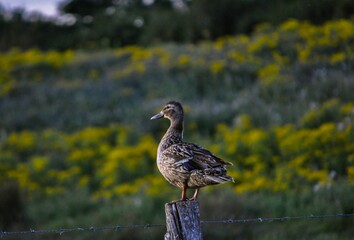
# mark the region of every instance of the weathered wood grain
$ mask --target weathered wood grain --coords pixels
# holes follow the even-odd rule
[[[169,203],[165,204],[166,220],[167,232],[164,239],[167,240],[202,240],[202,233],[200,220],[200,216],[199,203],[196,201],[181,201],[183,202]]]

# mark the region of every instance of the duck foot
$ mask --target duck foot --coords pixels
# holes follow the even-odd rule
[[[196,201],[198,199],[194,197],[193,197],[186,200],[191,201]]]
[[[185,185],[182,190],[182,197],[181,199],[170,202],[171,203],[181,202],[186,201],[196,201],[199,193],[199,188],[196,188],[195,192],[192,198],[187,198],[186,195],[186,191],[187,187]]]
[[[196,188],[195,192],[192,198],[188,199],[191,201],[196,201],[199,193],[199,188]]]
[[[174,203],[187,201],[190,199],[186,198],[180,198],[182,199],[172,201],[169,203]]]
[[[192,198],[188,198],[176,200],[170,202],[170,204],[181,202],[193,201],[197,201],[197,199],[193,197]]]

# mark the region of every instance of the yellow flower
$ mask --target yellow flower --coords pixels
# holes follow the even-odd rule
[[[47,195],[52,196],[57,195],[64,192],[65,190],[64,188],[60,187],[48,187],[44,188],[44,191]]]
[[[217,61],[213,61],[211,64],[210,69],[213,74],[217,74],[221,72],[225,67],[225,62],[222,60],[215,60]]]
[[[32,150],[35,144],[35,136],[32,132],[28,131],[24,131],[19,133],[14,133],[10,134],[7,140],[7,144],[11,147],[12,147],[18,150],[19,151],[25,151]]]
[[[277,46],[279,37],[278,33],[275,33],[275,32],[271,34],[267,34],[261,35],[256,37],[254,41],[251,42],[248,46],[248,51],[251,53],[253,53],[261,51],[265,49],[272,49],[276,47]]]
[[[312,53],[312,48],[308,45],[309,46],[305,46],[297,45],[298,58],[299,58],[300,62],[306,62],[309,58]]]
[[[223,38],[219,38],[215,43],[214,45],[215,49],[215,50],[219,51],[223,49],[225,43]]]
[[[187,55],[183,54],[179,56],[177,60],[177,64],[183,66],[185,66],[189,64],[190,62],[190,57]]]
[[[11,73],[1,70],[1,66],[0,68],[0,97],[6,95],[14,88],[16,83],[15,81],[10,74]]]
[[[283,23],[279,26],[279,30],[282,31],[294,31],[299,29],[301,25],[301,24],[298,20],[294,19],[291,19]]]
[[[255,144],[263,142],[268,138],[267,133],[259,129],[252,129],[252,130],[248,132],[244,139],[246,143],[250,146],[255,145]]]
[[[280,72],[280,67],[276,64],[270,64],[268,65],[260,70],[259,69],[258,76],[261,79],[269,78],[270,77],[272,78],[278,76]]]
[[[120,195],[131,194],[135,193],[139,191],[139,186],[138,186],[135,184],[125,183],[127,184],[122,184],[115,187],[113,191],[115,195]]]
[[[31,161],[33,168],[36,172],[40,172],[44,170],[47,165],[48,161],[48,159],[46,157],[36,156],[32,158]]]
[[[330,56],[330,59],[331,63],[335,63],[334,64],[339,62],[343,62],[345,59],[345,53],[343,52],[340,52],[336,53]]]
[[[348,115],[353,114],[354,116],[354,103],[349,103],[344,105],[343,105],[340,110],[340,112],[344,115]]]
[[[351,166],[347,167],[347,169],[348,179],[352,182],[354,182],[354,166]]]
[[[276,137],[278,141],[281,141],[289,135],[294,131],[294,126],[290,124],[286,124],[288,125],[284,125],[282,126],[276,127],[275,131]]]
[[[80,183],[78,183],[80,187],[84,187],[88,185],[86,184],[88,184],[90,179],[89,176],[85,175],[81,177],[80,176],[79,182]]]
[[[229,57],[236,62],[242,63],[246,61],[246,58],[244,54],[238,51],[230,51],[228,54]]]
[[[354,25],[352,21],[343,19],[340,19],[340,20],[329,22],[324,25],[324,28],[325,34],[327,38],[332,40],[332,43],[337,43],[340,41],[346,41],[350,38],[354,38]]]
[[[148,185],[146,191],[146,193],[150,195],[151,196],[160,196],[163,189],[163,192],[167,192],[171,190],[167,183],[163,178],[163,177],[156,175],[149,175],[151,176],[147,176],[140,180],[144,183]]]
[[[171,57],[170,53],[167,51],[161,48],[158,48],[154,49],[155,54],[158,58],[158,61],[160,65],[164,67],[168,66],[169,62],[170,64]]]
[[[133,53],[131,57],[131,61],[134,62],[138,62],[138,61],[151,59],[153,57],[153,53],[151,51],[143,49],[138,49],[134,51],[133,52]]]
[[[92,149],[89,148],[85,149],[74,149],[70,155],[69,154],[68,160],[74,162],[87,162],[87,160],[92,159],[95,155],[95,151]]]
[[[289,58],[285,56],[282,56],[279,52],[275,51],[272,51],[272,56],[276,64],[277,63],[279,65],[284,65],[288,63],[289,62]]]
[[[270,64],[265,67],[259,70],[258,73],[258,78],[259,78],[261,83],[266,86],[271,84],[280,80],[279,75],[280,77],[280,71],[281,69],[279,65],[275,64]]]
[[[140,74],[145,72],[146,69],[144,64],[142,63],[137,63],[135,66],[135,70]]]
[[[102,180],[101,184],[103,188],[106,188],[114,185],[115,183],[115,178],[113,176],[114,173],[110,173],[113,175],[107,176]]]

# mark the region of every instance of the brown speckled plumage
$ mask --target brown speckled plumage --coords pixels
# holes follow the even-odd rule
[[[186,193],[187,188],[191,188],[196,189],[194,196],[188,200],[196,200],[197,199],[200,187],[222,183],[229,181],[234,182],[234,179],[226,174],[227,173],[225,165],[233,165],[217,157],[208,150],[193,143],[187,143],[182,141],[183,135],[183,126],[184,114],[182,104],[172,101],[167,103],[161,112],[150,119],[168,118],[170,121],[170,126],[160,142],[157,153],[157,165],[159,170],[169,183],[177,187],[182,188],[182,198],[178,201],[183,201],[187,200]]]

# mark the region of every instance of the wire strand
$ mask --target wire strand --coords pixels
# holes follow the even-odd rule
[[[265,222],[284,221],[294,220],[307,219],[314,219],[329,218],[348,217],[354,217],[354,214],[330,214],[328,215],[315,215],[303,216],[285,217],[265,218],[242,219],[238,219],[220,220],[211,220],[201,221],[202,224],[216,224],[235,223],[241,223],[258,222],[260,223]]]
[[[166,225],[164,224],[139,224],[137,225],[121,225],[111,226],[91,227],[86,227],[70,228],[56,229],[40,230],[36,230],[32,229],[23,231],[16,231],[6,232],[2,231],[1,230],[0,235],[23,235],[27,234],[44,233],[59,233],[60,235],[66,233],[71,232],[88,231],[92,231],[113,230],[127,229],[138,228],[148,228],[159,227],[163,227]]]
[[[57,229],[37,230],[33,229],[21,231],[0,231],[0,236],[9,235],[16,235],[37,234],[54,233],[62,235],[62,234],[71,232],[90,231],[116,230],[125,229],[133,229],[142,228],[146,229],[151,228],[165,227],[165,224],[140,224],[136,225],[120,225],[112,226],[90,227],[66,228],[61,229]],[[201,221],[201,224],[221,224],[244,223],[249,223],[253,222],[258,223],[270,222],[281,221],[297,220],[304,219],[323,219],[345,217],[354,217],[354,214],[329,214],[327,215],[317,215],[301,216],[285,217],[263,218],[239,219],[217,220],[207,220]]]

